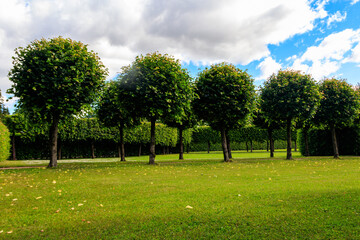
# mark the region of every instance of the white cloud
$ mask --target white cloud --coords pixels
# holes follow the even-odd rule
[[[26,45],[35,39],[59,36],[70,37],[88,44],[90,48],[96,50],[113,76],[123,66],[134,60],[134,56],[154,51],[164,52],[180,57],[184,61],[190,61],[194,63],[212,63],[220,61],[226,61],[243,64],[269,56],[270,52],[268,48],[268,44],[279,44],[297,34],[301,34],[313,29],[315,20],[327,17],[327,12],[323,9],[328,1],[320,1],[315,7],[311,7],[311,1],[305,0],[276,0],[272,1],[264,0],[243,1],[233,0],[171,0],[106,0],[102,1],[94,0],[64,0],[60,1],[44,0],[12,0],[10,1],[0,1],[0,87],[3,92],[11,85],[6,76],[11,66],[11,57],[14,53],[14,48]],[[272,61],[268,60],[263,66],[264,70],[269,66]]]
[[[329,17],[327,21],[327,26],[329,27],[332,23],[336,22],[340,22],[345,20],[347,16],[347,15],[346,11],[343,15],[339,12],[341,11],[337,11],[337,12]]]
[[[282,67],[282,65],[281,64],[276,62],[272,57],[267,57],[259,64],[257,68],[261,69],[261,73],[260,77],[256,78],[256,80],[264,80],[271,76],[271,75],[275,73],[276,74]]]
[[[312,74],[315,79],[320,79],[328,76],[337,72],[343,63],[350,62],[360,63],[360,29],[357,30],[347,29],[340,32],[331,34],[322,40],[318,46],[312,46],[307,49],[304,54],[296,59],[293,64],[292,68],[306,72]]]
[[[352,0],[351,3],[351,5],[353,5],[360,1],[360,0]]]

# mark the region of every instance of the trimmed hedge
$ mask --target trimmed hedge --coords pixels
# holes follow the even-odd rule
[[[7,160],[10,154],[10,133],[7,127],[1,122],[0,123],[0,161]]]
[[[330,156],[334,154],[333,150],[331,134],[330,130],[316,129],[310,129],[308,133],[309,148],[309,152],[310,156]],[[339,155],[360,155],[360,127],[349,127],[336,131],[338,143],[339,151]],[[303,134],[300,130],[299,135],[300,150],[303,156],[305,154],[305,142],[303,136]]]

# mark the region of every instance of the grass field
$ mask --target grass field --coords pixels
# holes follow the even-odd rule
[[[257,152],[250,155],[238,152],[232,163],[222,163],[220,153],[207,154],[201,153],[186,155],[189,160],[181,161],[173,160],[176,156],[157,156],[158,165],[152,166],[146,164],[147,158],[128,158],[127,162],[121,163],[111,159],[102,159],[103,162],[69,161],[60,163],[57,169],[34,168],[30,169],[12,169],[0,170],[0,238],[7,239],[249,239],[360,239],[360,157],[343,157],[339,160],[324,157],[318,158],[302,158],[298,155],[295,161],[284,160],[285,153],[277,153],[278,158],[271,160],[266,158],[267,152]],[[27,164],[36,164],[28,160]],[[1,166],[10,166],[7,162]]]

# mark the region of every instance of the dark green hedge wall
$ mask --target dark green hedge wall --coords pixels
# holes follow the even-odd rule
[[[333,155],[333,149],[331,135],[330,130],[314,129],[310,129],[308,134],[309,138],[309,152],[311,156],[329,156]],[[339,155],[360,155],[360,127],[351,127],[337,130],[337,136],[339,151]],[[305,154],[305,146],[303,134],[300,130],[299,135],[300,150],[303,155]]]

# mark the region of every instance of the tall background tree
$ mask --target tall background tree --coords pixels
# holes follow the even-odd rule
[[[124,134],[124,129],[125,127],[129,128],[140,124],[140,119],[135,116],[135,110],[132,105],[133,100],[130,95],[125,89],[121,83],[121,75],[118,80],[109,82],[106,87],[102,95],[97,108],[97,114],[99,119],[105,126],[110,127],[116,127],[119,131],[119,156],[121,161],[125,161]]]
[[[211,127],[221,132],[222,144],[224,159],[225,162],[230,161],[227,147],[226,132],[236,127],[244,121],[246,117],[251,111],[254,99],[254,89],[253,80],[248,73],[237,68],[234,65],[225,63],[219,63],[211,66],[200,73],[196,83],[196,94],[198,98],[194,99],[194,111],[199,118],[209,123]]]
[[[276,74],[274,74],[266,81],[261,89],[261,103],[260,103],[262,111],[268,121],[280,122],[282,121],[286,123],[287,135],[287,154],[286,159],[292,159],[291,147],[291,131],[294,121],[302,116],[306,115],[307,116],[312,114],[316,109],[320,100],[320,94],[317,85],[310,75],[303,74],[298,71],[290,70],[281,70]]]
[[[171,127],[177,128],[178,129],[179,137],[179,160],[183,160],[184,147],[184,143],[183,134],[185,130],[191,128],[195,126],[197,122],[193,110],[192,106],[192,102],[194,99],[194,90],[192,85],[190,92],[189,90],[187,93],[186,99],[187,103],[183,105],[184,109],[184,113],[181,118],[174,118],[174,115],[166,116],[165,115],[164,122],[165,124]],[[189,80],[189,84],[191,84],[190,79]]]
[[[331,130],[332,141],[334,153],[334,158],[339,158],[339,153],[336,133],[336,129],[351,125],[354,119],[358,117],[360,104],[359,101],[359,97],[355,90],[344,80],[340,80],[334,78],[323,80],[320,84],[320,91],[323,96],[320,102],[320,106],[315,117],[316,123],[323,125]]]
[[[57,167],[57,147],[58,125],[61,120],[72,115],[77,113],[83,109],[85,105],[92,103],[97,94],[98,90],[103,85],[107,72],[96,53],[88,50],[87,46],[80,42],[60,37],[48,39],[35,40],[26,47],[20,47],[15,50],[15,55],[13,58],[13,67],[9,73],[9,79],[14,83],[7,92],[19,98],[17,107],[23,109],[26,113],[39,120],[50,125],[49,135],[51,156],[50,159],[49,167]]]
[[[155,124],[157,120],[165,120],[165,117],[170,117],[181,124],[187,107],[190,103],[187,99],[191,90],[189,80],[190,78],[188,72],[182,68],[180,62],[167,54],[161,54],[156,52],[142,56],[138,56],[130,67],[126,69],[123,75],[123,82],[126,87],[126,91],[132,94],[134,100],[133,102],[137,108],[140,116],[149,120],[151,124],[151,134],[150,145],[149,164],[155,164]]]

